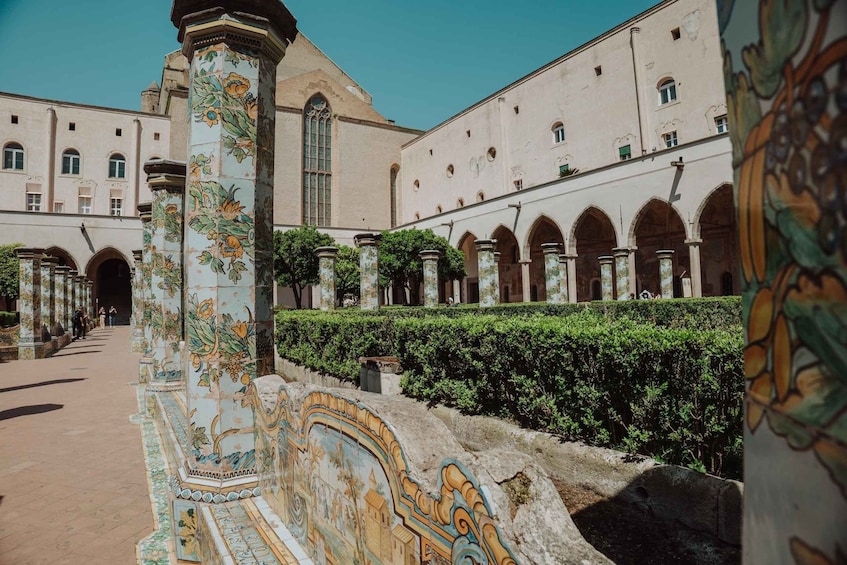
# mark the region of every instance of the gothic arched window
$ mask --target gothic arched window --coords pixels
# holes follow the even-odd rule
[[[303,206],[302,217],[304,225],[329,226],[331,221],[331,110],[325,98],[320,95],[314,95],[304,107],[303,128]]]

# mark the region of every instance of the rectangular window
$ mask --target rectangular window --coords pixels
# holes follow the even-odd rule
[[[728,124],[727,115],[722,115],[724,116],[719,116],[715,118],[715,122],[716,128],[718,134],[728,132]]]
[[[598,66],[594,68],[595,74],[597,76],[601,76],[602,74],[602,67],[600,66]]]
[[[126,161],[119,159],[110,159],[109,166],[109,178],[124,178],[126,177],[125,173]]]
[[[559,172],[560,176],[562,176],[566,175],[569,170],[569,164],[559,165]]]
[[[92,196],[79,196],[79,208],[78,213],[83,214],[92,214]]]
[[[523,186],[523,184],[522,179],[518,179],[514,181],[514,185],[516,190],[522,190]]]
[[[626,145],[619,148],[619,160],[623,161],[631,159],[631,145]]]
[[[667,133],[663,135],[666,147],[667,148],[674,147],[678,145],[677,131]]]
[[[17,115],[11,115],[11,122],[12,124],[16,124],[20,123],[18,121],[19,119]]]
[[[69,122],[69,131],[75,131],[76,127],[76,124],[73,122]]]
[[[37,212],[41,211],[41,193],[27,193],[27,211],[32,211]]]
[[[122,208],[122,198],[110,198],[110,214],[113,216],[121,216]]]
[[[160,133],[156,132],[154,134],[154,140],[158,141],[159,139],[160,141]]]
[[[122,136],[122,129],[120,128],[116,128],[115,133],[116,136]]]
[[[61,201],[54,201],[53,210],[54,213],[64,213],[64,203]]]
[[[672,38],[674,41],[680,39],[681,35],[680,30],[680,28],[675,28],[671,30]]]

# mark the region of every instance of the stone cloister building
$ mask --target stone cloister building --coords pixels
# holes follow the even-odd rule
[[[372,96],[301,33],[277,68],[274,191],[276,201],[294,204],[274,207],[273,223],[277,231],[310,223],[350,246],[355,234],[393,228],[431,228],[465,253],[468,276],[455,287],[445,283],[440,300],[453,293],[462,303],[479,300],[476,239],[496,239],[500,302],[545,301],[543,243],[559,243],[563,268],[570,271],[568,301],[584,301],[602,297],[600,257],[618,257],[617,265],[627,264],[626,289],[615,289],[615,297],[659,291],[657,251],[673,250],[674,296],[739,293],[729,139],[715,2],[704,0],[666,0],[509,85],[426,132],[400,127],[374,110]],[[186,161],[188,144],[188,63],[179,50],[166,55],[162,77],[142,91],[140,111],[109,109],[0,93],[0,143],[5,154],[0,174],[0,240],[41,248],[94,281],[95,304],[117,305],[121,321],[129,320],[132,255],[142,233],[136,205],[153,198],[142,171],[144,163],[156,158]],[[276,302],[292,303],[292,293],[280,288]],[[318,306],[317,288],[306,294],[308,305]],[[188,175],[199,173],[205,165],[193,162]],[[395,299],[386,291],[383,302]]]

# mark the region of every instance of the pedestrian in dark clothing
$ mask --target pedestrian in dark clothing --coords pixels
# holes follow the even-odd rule
[[[79,306],[72,316],[73,332],[74,339],[84,339],[85,336],[84,315],[82,308]]]

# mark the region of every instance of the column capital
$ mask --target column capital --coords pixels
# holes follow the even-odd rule
[[[183,45],[183,52],[190,60],[196,47],[225,42],[239,44],[264,51],[279,61],[284,56],[286,46],[295,40],[297,33],[296,20],[281,1],[275,0],[174,0],[172,7],[171,20],[174,26],[178,28],[178,39]]]
[[[185,181],[187,168],[185,162],[160,159],[145,162],[143,169],[147,176],[147,183],[151,191],[165,190],[172,193],[182,193],[185,189]]]
[[[357,247],[372,246],[377,245],[381,238],[381,234],[365,233],[354,235],[354,242]]]
[[[614,257],[610,255],[606,255],[608,256],[602,256],[598,257],[599,262],[602,264],[610,264],[614,261]]]
[[[43,256],[44,250],[43,248],[27,248],[22,247],[14,249],[16,256],[20,259],[33,259],[38,258],[39,260]]]
[[[338,248],[333,246],[323,246],[315,249],[316,254],[320,258],[335,258],[338,253]]]
[[[138,263],[142,262],[143,258],[143,250],[139,249],[135,250],[132,250],[133,260],[136,262],[134,263]]]
[[[68,275],[72,278],[76,278],[78,274],[78,271],[73,269],[71,269],[68,271]]]
[[[674,255],[675,251],[673,250],[657,250],[656,253],[657,257],[661,259],[664,258],[670,258]]]
[[[496,240],[488,239],[484,239],[480,240],[475,240],[474,244],[477,251],[493,251],[495,246]]]
[[[433,260],[438,260],[442,255],[441,250],[422,250],[419,254],[419,256],[422,261]]]
[[[56,267],[58,267],[58,265],[59,259],[55,257],[50,256],[46,256],[41,259],[41,264],[47,263],[48,265],[52,264]]]
[[[57,265],[56,268],[56,272],[60,274],[62,274],[66,276],[71,272],[71,268],[67,266],[61,265]]]
[[[628,256],[632,251],[632,249],[628,247],[618,247],[612,249],[613,254],[615,257],[624,256]]]
[[[520,265],[528,265],[532,263],[532,260],[530,259],[520,259],[519,262]]]
[[[142,222],[147,222],[151,221],[152,217],[152,202],[142,202],[137,205],[137,210],[139,214],[140,218]]]
[[[542,243],[541,247],[544,254],[558,254],[562,246],[558,243],[554,242]]]
[[[689,246],[693,246],[702,244],[703,240],[700,238],[692,238],[684,240],[684,243]]]

